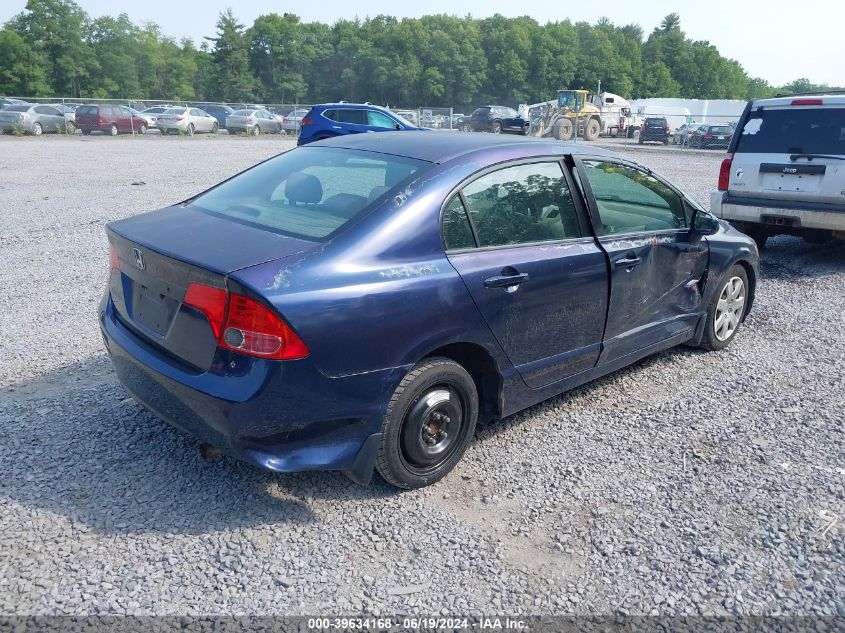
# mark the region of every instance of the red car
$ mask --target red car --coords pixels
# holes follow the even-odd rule
[[[76,127],[81,130],[83,135],[87,135],[94,131],[104,132],[113,136],[123,133],[132,133],[145,134],[147,130],[147,124],[146,120],[134,114],[125,106],[105,104],[90,104],[88,105],[80,105],[76,110]]]

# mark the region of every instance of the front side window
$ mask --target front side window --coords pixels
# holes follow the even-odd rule
[[[374,111],[368,111],[367,113],[369,126],[374,127],[388,129],[395,129],[397,123],[388,116],[380,112]]]
[[[323,239],[341,229],[345,224],[400,188],[421,170],[429,166],[428,162],[378,153],[334,148],[306,147],[287,152],[254,167],[194,199],[190,206],[199,210],[304,239]]]
[[[550,162],[518,165],[504,168],[485,175],[467,185],[463,191],[470,215],[477,232],[479,246],[495,246],[582,237],[573,200],[559,163]]]
[[[584,160],[583,165],[600,217],[602,234],[607,235],[668,230],[686,227],[684,206],[681,197],[666,185],[646,172],[631,166],[613,162],[596,160]]]

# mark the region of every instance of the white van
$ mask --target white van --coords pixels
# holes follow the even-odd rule
[[[845,95],[803,95],[750,101],[739,122],[719,174],[718,189],[711,194],[711,211],[754,238],[761,249],[769,236],[780,234],[800,235],[809,242],[827,241],[833,237],[845,238]]]

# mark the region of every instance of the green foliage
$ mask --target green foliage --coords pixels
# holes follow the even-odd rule
[[[806,92],[831,88],[802,78],[777,89],[762,79],[749,77],[737,61],[724,58],[711,43],[687,39],[677,14],[667,15],[645,40],[640,25],[616,26],[606,17],[593,24],[564,21],[541,24],[529,17],[510,18],[497,14],[485,19],[440,15],[401,19],[381,14],[365,20],[339,20],[332,25],[304,22],[294,13],[271,13],[257,17],[250,27],[240,24],[230,9],[219,16],[215,34],[195,47],[192,41],[166,37],[155,24],[136,25],[125,15],[90,18],[73,0],[28,0],[25,9],[0,28],[0,94],[35,97],[85,97],[211,101],[318,102],[343,100],[412,106],[453,106],[464,110],[486,102],[513,105],[551,99],[559,88],[582,87],[595,90],[600,80],[603,89],[628,97],[757,98],[780,92]]]

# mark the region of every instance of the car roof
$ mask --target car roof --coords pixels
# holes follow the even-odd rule
[[[315,108],[350,109],[368,108],[381,111],[392,111],[387,108],[372,104],[356,103],[324,103],[311,106]]]
[[[802,94],[753,100],[753,107],[767,107],[790,106],[795,101],[816,100],[821,99],[824,105],[845,105],[845,95],[839,94],[835,95],[820,93],[818,94]]]
[[[488,150],[515,147],[524,148],[525,157],[537,155],[585,154],[618,157],[614,152],[584,143],[566,143],[549,139],[530,137],[483,134],[466,134],[432,131],[398,131],[373,134],[354,134],[340,136],[316,142],[314,145],[376,152],[394,155],[436,163],[443,163],[455,158]]]

